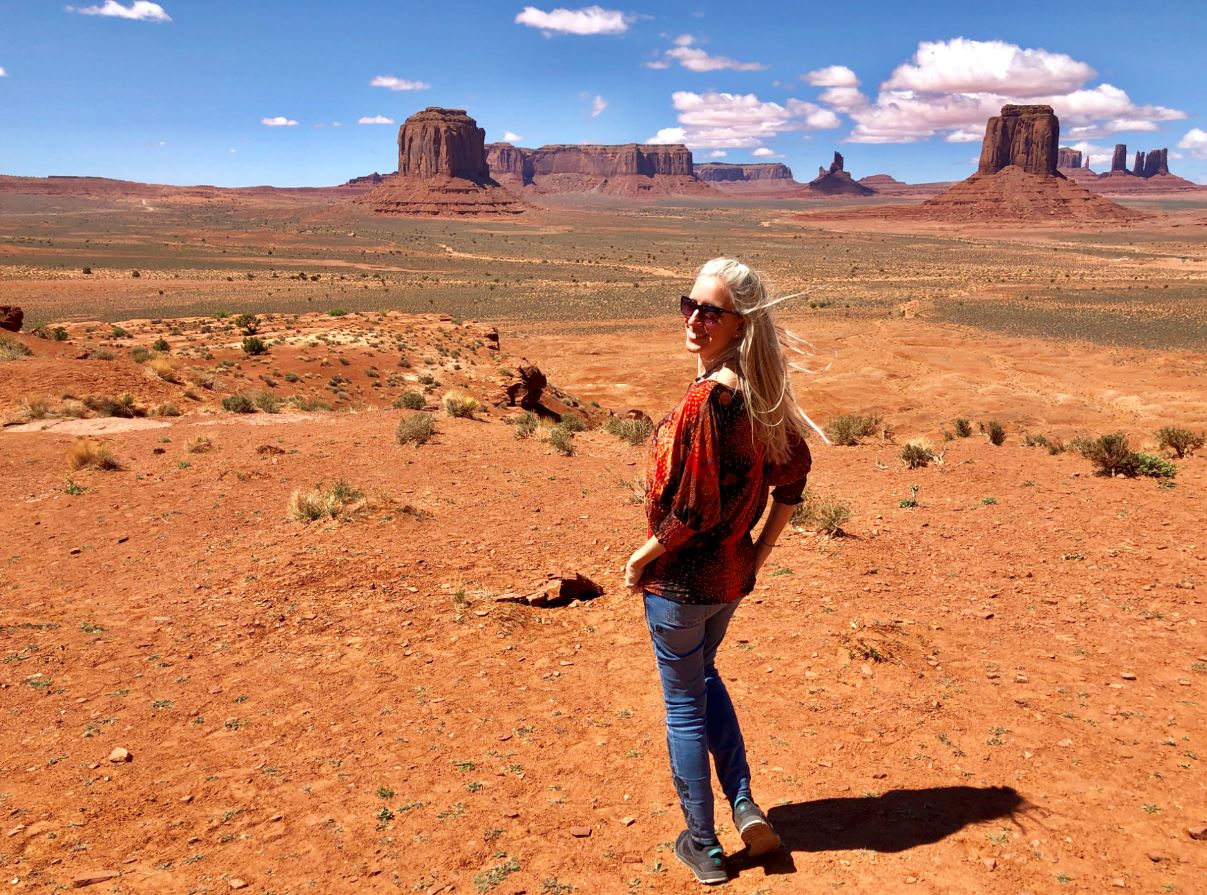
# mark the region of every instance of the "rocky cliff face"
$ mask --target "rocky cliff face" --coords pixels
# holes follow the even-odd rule
[[[843,156],[835,150],[832,162],[828,170],[819,169],[819,176],[808,184],[809,189],[827,195],[848,195],[865,196],[874,194],[874,190],[852,179],[850,175],[845,171]]]
[[[469,215],[515,213],[523,210],[523,205],[491,179],[486,159],[484,132],[464,110],[430,107],[408,118],[400,128],[398,135],[398,171],[356,201],[372,206],[375,212],[385,214]]]
[[[1168,148],[1149,151],[1144,159],[1143,176],[1147,178],[1153,177],[1157,175],[1167,175],[1170,173],[1168,167]]]
[[[1080,168],[1082,165],[1082,151],[1061,147],[1058,151],[1057,168]]]
[[[778,163],[741,164],[721,163],[706,163],[695,166],[695,174],[702,181],[713,183],[743,183],[756,182],[765,183],[778,181],[790,184],[794,183],[792,172],[788,166]]]
[[[696,177],[691,152],[681,144],[654,145],[625,144],[613,145],[546,145],[534,150],[498,143],[486,147],[490,172],[511,187],[533,187],[538,192],[552,193],[571,192],[600,192],[619,195],[650,193],[697,192],[710,189]]]
[[[1110,173],[1121,172],[1126,173],[1126,157],[1127,153],[1126,144],[1116,144],[1113,153]]]
[[[1000,115],[990,118],[984,139],[978,169],[978,174],[994,174],[1009,166],[1016,166],[1029,174],[1052,176],[1057,173],[1059,122],[1050,105],[1007,105],[1002,108]]]
[[[493,143],[486,146],[487,163],[491,176],[499,182],[512,187],[531,182],[532,176],[532,168],[524,149],[518,148],[509,143]]]
[[[1160,175],[1171,176],[1168,167],[1168,148],[1134,152],[1132,167],[1130,171],[1126,168],[1127,144],[1117,144],[1114,151],[1110,176],[1117,180],[1123,177],[1135,177],[1147,179]]]

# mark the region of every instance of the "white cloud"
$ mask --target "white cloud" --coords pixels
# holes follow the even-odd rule
[[[834,88],[850,88],[857,87],[860,82],[853,71],[848,67],[841,65],[832,65],[819,69],[813,70],[800,77],[814,86]]]
[[[634,18],[615,10],[607,10],[597,5],[574,10],[557,8],[547,12],[530,6],[525,8],[515,17],[514,22],[541,30],[548,37],[555,33],[579,35],[608,35],[621,34],[628,30]]]
[[[727,156],[727,152],[720,150],[714,150],[708,153],[709,158],[723,158]]]
[[[775,156],[776,154],[772,149],[765,147],[761,147],[754,150],[751,154],[753,156],[762,158]]]
[[[502,139],[504,142],[515,143],[523,140],[523,137],[509,130],[504,132]]]
[[[238,151],[234,148],[230,148],[229,151],[230,154],[234,154]]]
[[[714,92],[699,94],[688,91],[677,91],[671,96],[678,114],[678,127],[662,128],[648,143],[684,143],[693,148],[754,148],[760,146],[765,140],[785,131],[808,129],[825,129],[839,126],[839,119],[832,111],[798,99],[787,99],[784,104],[763,101],[753,94],[744,95]]]
[[[676,62],[682,67],[692,72],[708,72],[722,70],[747,71],[764,71],[768,66],[755,62],[741,62],[722,56],[711,56],[704,50],[693,45],[697,39],[691,34],[682,34],[674,39],[675,48],[665,51],[663,60],[656,62],[646,62],[646,68],[667,68],[672,60]]]
[[[1191,128],[1177,144],[1178,148],[1187,150],[1190,157],[1198,159],[1207,159],[1207,132],[1197,128]]]
[[[819,96],[820,101],[840,111],[847,112],[864,107],[868,104],[868,98],[856,87],[832,87],[823,91]]]
[[[961,37],[948,41],[920,41],[912,62],[899,65],[881,88],[936,93],[994,93],[1005,96],[1028,97],[1050,92],[1065,93],[1078,89],[1097,74],[1090,66],[1061,53],[1052,53],[1042,49],[1026,49],[1000,40],[978,41]]]
[[[978,130],[974,129],[963,129],[952,131],[944,138],[945,142],[953,143],[972,142],[981,142],[984,137],[984,128]]]
[[[384,88],[395,91],[414,91],[430,89],[431,85],[424,82],[401,79],[391,75],[377,75],[370,82],[370,86]]]
[[[1113,146],[1100,146],[1083,141],[1070,144],[1068,148],[1082,152],[1083,157],[1088,156],[1091,167],[1104,167],[1108,169],[1113,159]]]
[[[654,60],[652,61],[648,61],[644,63],[644,67],[655,70],[664,70],[670,68],[670,63],[663,60]]]
[[[6,70],[2,67],[0,67],[0,77],[6,77],[8,76]]]
[[[357,123],[360,125],[391,125],[395,123],[394,119],[380,115],[373,116],[365,116],[358,119]]]
[[[78,7],[68,6],[67,11],[87,15],[113,17],[131,20],[163,22],[173,21],[160,4],[145,0],[134,0],[129,7],[125,6],[115,0],[105,0],[104,4],[85,7]]]
[[[591,113],[591,117],[597,117],[607,109],[608,105],[607,101],[602,96],[596,95],[592,102]]]
[[[276,116],[274,117],[266,117],[261,119],[261,124],[268,127],[288,127],[297,126],[298,122],[296,120],[290,119],[284,116]]]

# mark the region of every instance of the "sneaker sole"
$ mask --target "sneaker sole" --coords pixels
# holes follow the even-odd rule
[[[747,847],[749,857],[759,857],[770,853],[780,848],[781,840],[769,823],[757,819],[746,825],[740,832],[740,836]]]
[[[702,875],[700,871],[691,863],[680,854],[677,847],[674,852],[676,858],[688,868],[699,883],[706,885],[719,885],[729,882],[729,877],[726,871],[719,871],[714,875]]]

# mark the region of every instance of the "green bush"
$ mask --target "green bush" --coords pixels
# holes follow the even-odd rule
[[[954,434],[960,438],[969,438],[972,434],[972,425],[970,420],[966,418],[961,417],[954,420]]]
[[[235,413],[253,413],[255,410],[255,404],[251,398],[242,394],[237,394],[223,398],[221,404],[224,410]]]
[[[1127,436],[1120,432],[1116,432],[1093,439],[1080,437],[1073,440],[1073,447],[1080,455],[1089,460],[1097,467],[1100,474],[1111,476],[1118,475],[1133,477],[1138,474],[1139,460],[1136,453],[1131,450]]]
[[[1157,455],[1141,452],[1134,454],[1136,462],[1136,474],[1143,476],[1161,479],[1172,479],[1176,476],[1177,468],[1174,463]]]
[[[565,429],[560,424],[553,427],[549,430],[548,440],[550,445],[560,453],[566,456],[574,455],[575,451],[572,433]]]
[[[1000,446],[1004,443],[1006,435],[1005,429],[998,420],[992,420],[983,426],[983,430],[987,436],[990,443],[996,446]]]
[[[604,431],[613,436],[632,445],[640,445],[648,441],[653,431],[653,425],[646,417],[631,419],[612,416],[603,424]]]
[[[257,392],[252,399],[257,409],[266,413],[279,413],[284,400],[280,397],[268,392]]]
[[[112,339],[124,339],[129,337],[130,333],[126,330],[118,325],[113,325],[110,335]]]
[[[936,456],[933,450],[927,445],[921,442],[913,441],[905,443],[900,452],[900,458],[908,468],[913,469],[926,467]]]
[[[146,363],[151,357],[151,350],[143,346],[136,346],[130,349],[130,355],[133,360],[138,363]]]
[[[264,340],[256,336],[245,336],[241,342],[242,349],[247,355],[252,356],[262,355],[268,352],[268,347]]]
[[[235,318],[235,325],[239,327],[246,336],[254,336],[258,331],[260,321],[256,315],[248,314],[244,313]]]
[[[858,445],[863,438],[873,435],[883,419],[877,415],[846,414],[837,417],[830,421],[824,428],[826,433],[836,445],[851,446]]]
[[[576,413],[568,412],[560,416],[560,425],[569,432],[581,432],[587,429],[586,423],[582,416]]]
[[[340,307],[336,307],[329,310],[329,315],[335,317],[339,317],[347,315],[348,311],[345,309]]]
[[[426,402],[425,398],[420,392],[413,390],[409,390],[400,395],[394,403],[395,408],[417,410],[424,408]]]
[[[1188,430],[1174,427],[1163,427],[1156,432],[1159,448],[1173,451],[1176,458],[1181,459],[1192,454],[1196,450],[1201,449],[1207,439],[1207,433],[1194,433]]]
[[[538,418],[533,414],[528,411],[518,416],[506,420],[509,424],[513,425],[516,439],[526,439],[532,436],[538,427]]]
[[[170,351],[170,345],[165,339],[159,338],[151,346],[154,351],[165,353]]]
[[[435,432],[435,419],[430,413],[422,412],[415,412],[405,417],[399,421],[396,431],[396,437],[400,444],[410,444],[421,445],[427,443]]]

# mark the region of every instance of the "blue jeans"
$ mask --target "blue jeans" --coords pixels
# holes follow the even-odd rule
[[[741,797],[750,798],[750,772],[743,739],[734,707],[715,665],[715,656],[739,602],[701,605],[682,604],[647,592],[644,598],[646,618],[662,684],[666,714],[667,741],[673,780],[691,836],[702,845],[716,841],[709,757],[711,751],[720,785],[731,806]]]

